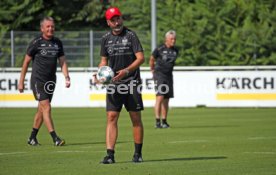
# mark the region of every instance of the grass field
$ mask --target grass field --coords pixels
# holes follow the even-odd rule
[[[104,175],[178,175],[182,174],[195,175],[201,174],[208,175],[271,175],[276,173],[276,109],[270,108],[263,109],[245,108],[218,109],[214,108],[172,108],[169,114],[170,129],[154,129],[153,108],[146,108],[143,112],[143,119],[145,130],[143,153],[144,162],[140,164],[131,163],[133,152],[133,144],[130,119],[125,111],[122,112],[119,121],[119,134],[115,157],[117,164],[107,165],[99,164],[105,154],[105,110],[101,108],[53,108],[53,116],[57,133],[67,141],[65,147],[54,147],[50,136],[43,125],[37,137],[42,146],[32,147],[25,143],[31,131],[33,116],[35,112],[35,108],[0,108],[0,175],[30,175],[41,174],[76,175]]]

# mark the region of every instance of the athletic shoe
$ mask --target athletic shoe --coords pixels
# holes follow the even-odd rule
[[[62,139],[58,137],[56,137],[54,141],[54,145],[57,146],[63,146],[65,144],[65,140]]]
[[[171,126],[167,123],[162,123],[162,128],[169,128]]]
[[[161,123],[160,122],[156,122],[155,128],[162,128]]]
[[[36,146],[40,145],[37,140],[36,138],[29,138],[27,143],[32,146]]]
[[[39,146],[40,145],[37,140],[36,138],[29,138],[27,143],[32,146]]]
[[[137,153],[136,152],[133,156],[132,162],[133,161],[135,163],[139,163],[143,162],[142,155]]]
[[[106,164],[111,164],[115,163],[115,161],[114,156],[110,155],[105,156],[104,159],[99,163]]]

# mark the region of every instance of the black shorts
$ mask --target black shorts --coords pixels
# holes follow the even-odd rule
[[[51,102],[55,88],[55,81],[48,81],[45,83],[42,82],[34,79],[31,79],[31,86],[34,96],[37,101],[42,101],[47,99]]]
[[[112,85],[107,86],[106,106],[106,111],[115,111],[120,112],[122,108],[123,104],[124,105],[127,111],[140,111],[144,109],[141,92],[142,88],[142,85],[137,84],[134,86],[133,87],[126,84],[115,85],[111,84]],[[124,86],[123,90],[119,90],[120,86]]]
[[[166,79],[156,76],[154,77],[155,87],[156,96],[164,96],[164,98],[173,98],[174,96],[173,80],[172,78]]]

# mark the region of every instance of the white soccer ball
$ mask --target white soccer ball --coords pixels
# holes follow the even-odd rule
[[[111,83],[113,76],[114,78],[114,73],[112,69],[108,66],[103,66],[99,68],[97,74],[97,78],[100,82],[100,83],[104,84],[108,84]]]

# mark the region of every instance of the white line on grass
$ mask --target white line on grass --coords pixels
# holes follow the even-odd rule
[[[26,152],[10,152],[8,153],[0,153],[0,155],[10,155],[23,154],[28,153]]]
[[[61,153],[77,153],[82,152],[80,153],[84,152],[88,152],[86,151],[73,150],[69,150],[67,151],[56,151],[54,152]]]
[[[206,140],[185,140],[181,141],[174,141],[168,142],[173,144],[180,143],[198,143],[209,142]]]
[[[262,136],[258,137],[249,137],[248,140],[263,140],[272,139],[276,139],[276,137],[269,137]]]
[[[102,150],[95,150],[91,151],[93,150],[89,151],[75,150],[60,151],[54,151],[54,153],[82,153],[87,152],[85,153],[90,152],[106,152],[104,149]],[[120,152],[122,152],[121,150]]]
[[[276,152],[243,152],[246,154],[276,154]]]
[[[94,147],[92,146],[83,146],[85,147],[80,147],[86,149],[88,149],[86,148],[90,149]]]

